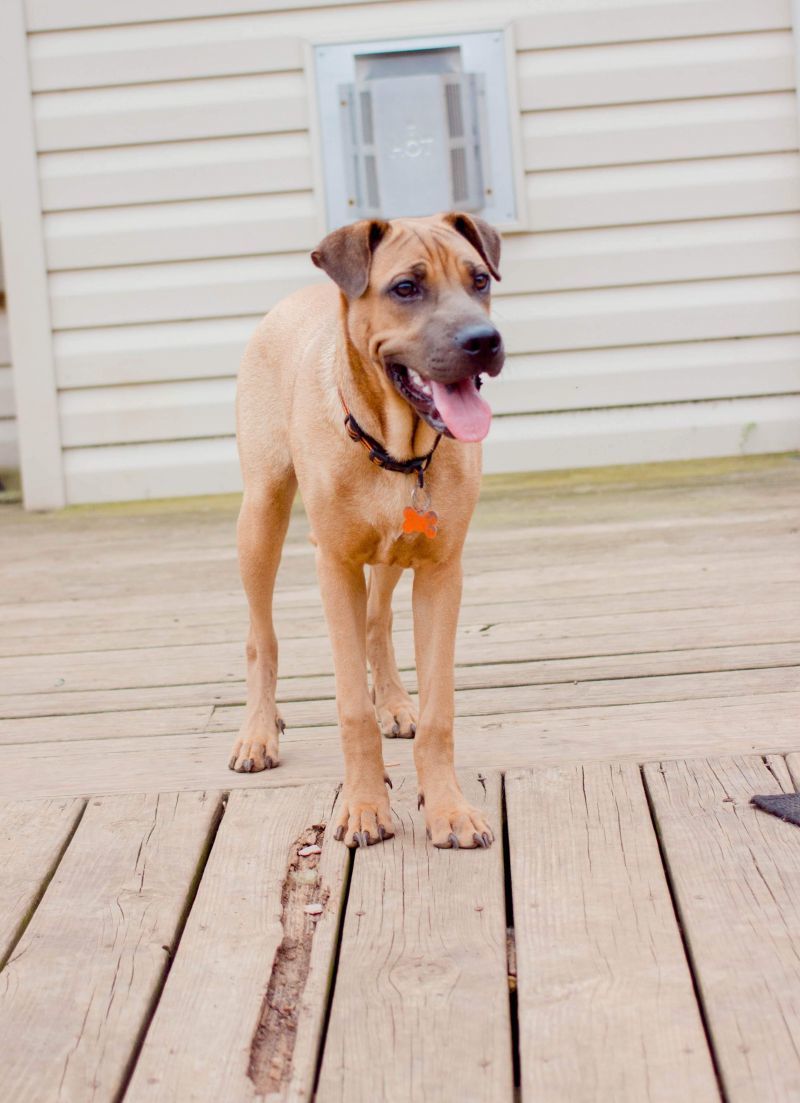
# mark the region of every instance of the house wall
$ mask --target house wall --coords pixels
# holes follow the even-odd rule
[[[308,43],[428,34],[458,31],[512,27],[528,222],[507,237],[495,313],[511,354],[507,369],[488,391],[497,415],[485,453],[488,471],[557,468],[800,448],[800,174],[794,45],[789,0],[668,0],[646,3],[585,1],[578,6],[523,0],[398,0],[340,3],[303,0],[25,0],[27,41],[65,497],[73,502],[217,492],[238,488],[232,406],[238,357],[258,317],[286,292],[320,277],[307,258],[323,231]]]
[[[0,262],[0,470],[6,468],[15,469],[18,464],[17,431],[15,413],[15,406],[7,315],[5,301],[3,271]]]

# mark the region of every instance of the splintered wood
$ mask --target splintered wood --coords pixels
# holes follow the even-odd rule
[[[258,1023],[251,1044],[248,1074],[258,1094],[278,1094],[290,1078],[300,1010],[309,971],[313,941],[318,918],[324,913],[330,894],[329,886],[321,883],[317,870],[321,848],[317,845],[323,838],[326,828],[324,824],[313,824],[292,845],[297,854],[289,863],[281,894],[281,923],[283,935],[273,960],[266,994],[263,1001]]]
[[[327,830],[337,796],[334,784],[297,789],[241,791],[231,794],[176,956],[126,1096],[126,1102],[237,1103],[267,1094],[289,1100],[308,1099],[312,1091],[349,855]],[[305,914],[304,907],[313,902],[324,909],[316,920]],[[301,857],[298,850],[321,843],[321,854]]]

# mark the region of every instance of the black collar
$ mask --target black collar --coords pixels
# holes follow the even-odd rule
[[[441,439],[441,434],[437,434],[435,442],[432,448],[426,455],[402,461],[392,457],[378,441],[364,430],[360,426],[349,410],[343,396],[340,391],[340,397],[345,414],[344,423],[349,436],[353,440],[361,443],[369,452],[369,458],[371,462],[386,470],[407,474],[412,473],[416,474],[419,486],[423,487],[424,481],[423,474],[430,464],[434,453]]]

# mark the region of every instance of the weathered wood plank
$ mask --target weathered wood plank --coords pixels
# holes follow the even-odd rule
[[[4,631],[0,646],[0,657],[69,653],[103,649],[148,648],[198,643],[241,643],[247,632],[247,613],[244,604],[232,596],[228,606],[212,611],[181,611],[179,605],[159,610],[131,610],[100,613],[90,600],[76,602],[70,614],[49,618],[16,618],[8,607],[3,613]],[[514,600],[467,603],[462,607],[459,619],[462,629],[486,630],[487,626],[517,624],[521,622],[551,622],[593,617],[686,611],[688,624],[704,610],[706,616],[741,617],[746,609],[785,603],[786,584],[763,583],[669,591],[655,589],[639,593],[539,596],[532,600]],[[280,642],[290,639],[325,638],[324,614],[318,597],[314,602],[275,611],[275,627]],[[394,630],[408,630],[412,625],[411,601],[403,593],[393,601]]]
[[[756,565],[766,562],[772,580],[798,579],[798,567],[792,556],[796,544],[791,537],[768,532],[746,540],[739,532],[730,535],[733,545],[720,554],[720,535],[698,547],[689,538],[654,544],[631,544],[623,530],[603,546],[589,533],[572,533],[565,525],[563,542],[549,545],[532,536],[527,547],[478,557],[465,553],[465,597],[492,592],[496,585],[521,597],[570,584],[579,572],[583,589],[603,593],[605,580],[615,589],[641,589],[664,583],[672,588],[698,578],[712,584],[729,579],[732,573],[746,580]],[[239,581],[235,559],[193,563],[187,571],[187,556],[176,554],[174,563],[157,568],[147,563],[145,551],[93,561],[91,589],[85,571],[86,548],[82,560],[60,564],[58,572],[52,572],[45,554],[32,561],[10,562],[4,569],[5,583],[0,605],[58,603],[67,598],[123,599],[131,594],[131,572],[138,572],[135,589],[144,599],[168,592],[176,598],[237,590]],[[314,559],[291,558],[284,553],[278,584],[294,588],[311,587],[315,580]]]
[[[786,758],[786,762],[795,790],[800,791],[800,753],[789,754]],[[791,786],[788,790],[791,791]]]
[[[509,715],[513,713],[675,701],[703,700],[785,692],[797,693],[800,682],[800,666],[784,668],[730,671],[717,673],[623,678],[611,680],[596,679],[577,683],[573,680],[547,685],[524,684],[509,686],[496,685],[471,689],[458,689],[455,697],[456,715],[462,717]],[[284,719],[292,726],[328,725],[337,723],[332,699],[319,700],[293,703],[282,708]],[[244,715],[244,705],[218,706],[204,731],[233,731],[239,728]],[[17,721],[0,721],[0,743],[7,742]],[[48,738],[46,723],[38,729],[32,727],[32,734],[38,730],[43,738]],[[79,724],[72,729],[76,735],[80,732]]]
[[[593,525],[583,531],[572,523],[593,501],[567,494],[562,506],[569,541],[583,545],[581,572],[564,566],[564,548],[548,548],[534,531],[520,546],[513,525],[519,520],[520,500],[514,501],[507,516],[501,516],[504,539],[514,551],[499,561],[494,554],[486,564],[474,561],[468,548],[463,605],[519,599],[522,584],[533,599],[554,599],[656,591],[662,594],[700,586],[704,592],[731,585],[732,577],[749,587],[756,576],[774,583],[797,578],[800,569],[794,561],[776,555],[764,537],[756,547],[770,560],[770,572],[753,576],[753,551],[741,555],[738,544],[727,548],[723,564],[704,555],[702,563],[687,555],[675,558],[665,572],[663,549],[655,562],[652,548],[640,555],[637,571],[619,570],[620,548],[629,547],[627,531],[620,532],[601,558]],[[24,524],[9,524],[0,535],[0,545],[4,550],[4,587],[0,603],[15,619],[35,620],[71,616],[86,603],[96,615],[107,614],[119,621],[145,614],[156,616],[163,611],[162,591],[168,579],[138,576],[133,591],[127,570],[141,570],[149,547],[170,537],[157,518],[138,518],[140,531],[150,539],[126,553],[124,533],[96,522],[109,519],[83,515],[80,528],[74,523],[52,535],[37,557],[29,549],[41,541],[41,532],[27,516]],[[230,561],[199,578],[196,565],[186,572],[187,550],[181,547],[174,553],[175,564],[184,563],[183,577],[172,580],[170,610],[177,614],[195,612],[207,615],[231,606],[247,609],[232,557],[233,518],[226,522],[223,514],[214,525],[193,533],[185,521],[177,529],[194,537],[187,549],[202,547],[222,539]],[[290,544],[285,545],[274,604],[277,611],[319,601],[312,559],[305,560],[302,579],[287,568],[297,549]],[[669,516],[670,499],[654,494],[652,500],[639,494],[635,509],[659,509]],[[75,544],[76,564],[60,562],[65,550]],[[91,586],[83,568],[88,553],[94,559]],[[408,599],[410,589],[405,579],[397,590],[401,602]],[[691,541],[673,539],[672,546],[691,546]],[[59,556],[57,573],[52,568],[54,555]],[[575,550],[569,548],[569,561],[575,562]],[[713,512],[713,500],[705,500],[706,507]]]
[[[60,799],[40,802],[28,801],[11,801],[0,805],[0,969],[7,959],[54,871],[84,809],[84,801],[77,799]]]
[[[749,804],[752,794],[782,792],[779,780],[761,757],[749,757],[652,763],[645,766],[645,776],[726,1097],[730,1103],[755,1103],[764,1099],[785,1100],[800,1098],[800,853],[798,829],[756,809]]]
[[[347,850],[326,830],[337,793],[333,784],[305,788],[232,793],[177,953],[125,1098],[127,1102],[236,1103],[260,1098],[268,1088],[273,1099],[310,1099],[349,859]],[[322,856],[298,856],[298,850],[308,843],[322,843]],[[305,904],[321,902],[325,909],[316,922],[303,911]]]
[[[406,777],[392,796],[397,834],[392,842],[356,853],[329,1026],[317,1095],[319,1103],[386,1100],[489,1101],[496,1103],[513,1098],[502,852],[500,841],[500,781],[490,774],[481,786],[475,773],[464,779],[468,799],[489,812],[499,839],[492,848],[467,852],[434,850],[426,841],[422,815],[416,810],[416,784]]]
[[[540,686],[530,684],[459,689],[455,696],[456,715],[467,717],[574,708],[686,700],[707,700],[712,698],[795,692],[800,684],[800,666],[769,669],[739,670],[715,673],[591,680],[577,683],[573,680]],[[245,713],[243,703],[211,708],[205,706],[150,709],[10,719],[0,719],[0,745],[99,738],[115,738],[209,732],[232,732],[238,729]],[[332,685],[326,695],[281,703],[282,716],[290,728],[335,725],[337,721]]]
[[[778,753],[794,750],[798,741],[796,717],[800,711],[800,692],[688,701],[558,710],[457,718],[456,741],[458,760],[465,767],[509,769],[530,764],[622,759],[642,762],[653,758],[740,753]],[[0,799],[25,794],[41,798],[107,793],[285,786],[326,778],[340,779],[343,768],[336,726],[288,729],[281,740],[281,767],[258,775],[233,773],[227,769],[231,733],[208,733],[7,745],[0,745]],[[395,740],[383,744],[387,767],[414,769],[410,741]]]
[[[603,681],[789,667],[800,665],[800,643],[790,642],[591,657],[478,664],[456,667],[456,686],[460,690],[568,684],[580,686],[590,681]],[[174,685],[61,692],[0,695],[0,718],[65,717],[79,713],[107,713],[166,708],[242,705],[246,695],[244,679],[227,682],[199,682]],[[334,690],[333,674],[291,677],[280,675],[278,681],[278,700],[281,704],[333,699]],[[405,671],[404,678],[408,689],[413,692],[416,681],[412,671]]]
[[[676,511],[674,490],[671,496],[654,495],[654,503],[641,498],[638,504],[650,516],[617,518],[597,512],[602,498],[576,503],[574,497],[566,496],[560,515],[549,524],[538,516],[533,526],[526,514],[526,503],[518,498],[499,519],[508,536],[500,545],[492,536],[492,525],[481,528],[480,508],[465,547],[465,557],[474,569],[491,569],[494,564],[506,566],[525,561],[524,552],[563,552],[572,561],[588,561],[596,556],[613,559],[614,551],[643,552],[660,556],[671,547],[681,543],[706,556],[718,542],[721,531],[736,538],[734,559],[752,551],[768,541],[791,542],[795,504],[779,509],[756,507],[731,513],[721,513],[710,500],[705,502],[709,514],[700,517],[694,509]],[[220,508],[199,524],[196,518],[184,517],[176,528],[165,526],[163,518],[151,516],[136,518],[140,527],[132,527],[132,517],[117,519],[98,510],[83,515],[77,525],[75,517],[57,517],[48,529],[26,522],[9,525],[0,542],[7,549],[12,578],[28,577],[57,550],[62,551],[64,573],[79,584],[82,558],[92,550],[103,578],[117,559],[123,568],[146,564],[152,573],[178,576],[181,568],[191,563],[195,576],[201,569],[220,579],[236,575],[234,520]],[[298,519],[289,531],[283,554],[283,571],[288,577],[299,572],[314,578],[314,551],[308,540],[308,524]],[[20,553],[18,541],[22,536],[30,546],[30,557]],[[105,549],[97,547],[98,538],[108,542]],[[155,530],[159,540],[146,539]],[[84,583],[87,596],[93,590]],[[551,567],[559,561],[551,556]]]
[[[786,757],[779,755],[764,755],[764,761],[768,769],[772,773],[781,789],[791,792],[795,788]]]
[[[527,624],[495,625],[482,632],[475,626],[458,630],[455,660],[460,664],[484,663],[488,651],[495,662],[536,659],[561,659],[606,655],[800,641],[800,617],[788,601],[781,605],[751,606],[746,617],[729,609],[724,617],[716,610],[704,611],[706,615],[683,618],[682,611],[664,611],[623,616],[575,618],[571,621],[533,621]],[[244,655],[241,641],[225,643],[203,643],[165,647],[89,651],[81,653],[0,658],[0,687],[31,694],[241,680],[244,672]],[[286,640],[279,645],[282,669],[296,676],[333,673],[329,639],[324,635],[316,639]],[[412,631],[393,633],[400,669],[407,669],[414,663]]]
[[[788,523],[750,534],[734,530],[707,534],[701,542],[693,538],[691,529],[679,528],[674,535],[658,533],[658,539],[636,541],[627,529],[605,534],[564,524],[560,541],[548,540],[533,531],[525,542],[514,539],[513,529],[508,531],[508,543],[495,541],[495,548],[465,550],[465,595],[496,598],[494,586],[507,595],[524,580],[532,594],[575,585],[576,568],[580,567],[580,586],[602,593],[601,580],[608,577],[614,587],[631,590],[652,588],[659,578],[672,590],[704,574],[706,584],[722,583],[730,570],[745,575],[752,561],[766,556],[776,574],[768,576],[774,581],[799,575],[797,564],[780,553],[789,554],[795,545]],[[51,607],[70,599],[122,604],[131,596],[130,572],[140,570],[135,591],[150,600],[168,588],[177,601],[197,603],[208,594],[240,592],[232,532],[224,551],[207,551],[201,557],[189,547],[176,549],[167,563],[150,563],[147,545],[128,549],[115,543],[114,534],[99,530],[94,539],[110,541],[107,553],[93,558],[92,586],[88,582],[84,566],[87,554],[97,555],[91,545],[82,546],[75,533],[66,530],[60,535],[67,550],[55,573],[50,565],[57,550],[45,548],[25,559],[10,546],[4,570],[5,585],[0,605],[28,605],[35,616],[37,605]],[[279,578],[281,585],[313,594],[316,579],[313,556],[301,549],[285,546]],[[727,535],[732,542],[720,555],[720,533]],[[28,534],[23,528],[16,533],[20,543],[26,542]],[[202,545],[211,537],[200,531],[195,538]],[[678,560],[673,554],[678,547],[686,553]],[[160,535],[155,525],[150,530],[154,538]],[[630,567],[636,563],[636,573],[631,577]]]
[[[180,732],[201,732],[206,730],[214,710],[207,706],[167,709],[141,709],[108,713],[95,713],[20,719],[0,719],[0,744],[13,743],[28,744],[46,739],[57,740],[130,737],[138,734],[157,735],[168,735]]]
[[[770,489],[770,501],[743,509],[740,499],[723,511],[709,495],[703,503],[705,511],[685,507],[679,487],[666,493],[654,494],[652,502],[638,495],[639,516],[632,515],[629,496],[618,495],[618,503],[602,494],[577,502],[575,496],[566,492],[557,516],[543,517],[548,504],[536,495],[529,503],[519,495],[509,498],[506,511],[487,525],[480,506],[466,543],[465,554],[471,565],[487,569],[499,562],[506,566],[529,551],[565,551],[571,560],[589,560],[587,539],[596,555],[613,557],[614,550],[662,553],[679,542],[707,555],[717,542],[721,531],[736,537],[736,556],[769,540],[790,541],[796,510],[794,500]],[[97,564],[104,573],[117,559],[123,568],[145,564],[156,574],[163,571],[178,575],[181,567],[216,569],[219,577],[236,570],[235,513],[224,498],[205,516],[185,512],[176,527],[174,516],[136,515],[136,506],[120,518],[95,508],[81,515],[58,515],[45,527],[12,516],[0,543],[8,552],[8,563],[18,578],[30,573],[57,550],[63,554],[63,570],[77,582],[82,559],[89,550],[97,556]],[[303,517],[294,518],[283,552],[283,567],[288,574],[299,568],[314,578],[314,551],[308,540],[309,525]],[[501,545],[491,535],[498,520],[508,533]],[[18,549],[22,535],[30,546],[29,557]],[[614,511],[624,500],[629,513],[614,517]],[[98,548],[98,538],[107,542],[105,548]],[[147,539],[154,530],[160,539]]]
[[[506,794],[515,931],[522,1099],[538,1103],[591,1103],[599,1099],[626,1102],[720,1099],[638,767],[590,764],[506,773]]]
[[[172,953],[197,872],[218,813],[219,799],[210,793],[143,795],[90,801],[80,825],[37,910],[2,974],[0,989],[0,1066],[3,1070],[3,1094],[10,1100],[92,1100],[99,1102],[117,1100],[132,1055]]]

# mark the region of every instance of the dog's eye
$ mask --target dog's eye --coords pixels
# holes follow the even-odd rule
[[[418,289],[416,284],[411,280],[401,280],[391,288],[392,293],[398,297],[404,299],[413,298],[417,293]]]
[[[489,287],[490,281],[490,277],[485,273],[479,272],[474,275],[474,286],[477,291],[484,291]]]

